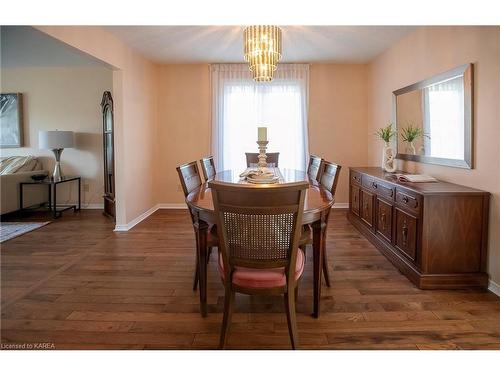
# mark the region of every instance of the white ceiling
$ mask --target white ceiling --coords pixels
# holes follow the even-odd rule
[[[243,32],[244,26],[107,26],[108,30],[124,42],[152,60],[160,63],[243,62]],[[283,32],[283,62],[342,62],[365,63],[372,59],[403,37],[415,29],[415,27],[403,26],[282,26]]]
[[[9,68],[16,67],[46,67],[69,66],[109,66],[103,62],[81,51],[63,43],[29,26],[1,26],[0,30],[1,66]]]

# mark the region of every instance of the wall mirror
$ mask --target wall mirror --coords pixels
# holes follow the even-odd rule
[[[394,121],[397,132],[397,158],[427,163],[466,168],[472,168],[473,138],[473,64],[467,64],[393,92]]]

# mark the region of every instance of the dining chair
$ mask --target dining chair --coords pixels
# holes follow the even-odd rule
[[[283,294],[291,343],[294,350],[298,345],[298,338],[295,307],[297,285],[304,268],[305,255],[299,248],[305,194],[309,183],[303,182],[262,187],[231,184],[217,181],[209,181],[216,217],[219,239],[219,269],[225,289],[224,313],[220,339],[220,348],[224,348],[228,338],[236,292],[251,295],[268,295]]]
[[[324,160],[320,157],[315,155],[310,155],[309,160],[308,168],[307,169],[307,173],[310,179],[314,180],[318,180],[319,178],[319,174],[321,166],[322,160]]]
[[[215,176],[216,172],[216,170],[213,156],[210,156],[200,159],[200,163],[205,181],[207,181],[211,179]]]
[[[318,181],[320,185],[331,193],[334,199],[341,169],[341,166],[327,161],[323,161],[319,172],[318,173],[320,177]],[[302,250],[305,250],[306,246],[313,243],[312,228],[308,225],[304,225],[300,243]],[[327,286],[330,287],[330,283],[328,263],[326,249],[323,252],[323,273]],[[325,221],[328,225],[329,211],[328,213]]]
[[[266,161],[270,167],[278,167],[279,156],[280,152],[274,152],[270,153],[266,153],[267,158]],[[248,153],[248,152],[244,154],[246,155],[247,167],[251,167],[257,165],[259,161],[258,158],[259,153]]]
[[[177,167],[176,169],[178,173],[185,198],[193,191],[202,185],[202,181],[196,160],[192,162],[187,163]],[[207,262],[209,258],[212,248],[218,246],[217,228],[213,225],[209,230],[207,236],[207,249],[208,253]],[[199,282],[199,262],[198,251],[196,251],[196,263],[195,274],[193,284],[193,290],[196,290]],[[189,210],[193,225],[193,230],[195,221],[191,210]],[[196,245],[196,249],[198,249],[198,241],[195,231]]]

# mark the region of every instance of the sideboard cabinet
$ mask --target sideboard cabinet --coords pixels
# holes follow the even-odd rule
[[[449,289],[475,286],[486,287],[489,281],[486,272],[488,224],[489,193],[479,190],[445,182],[415,183],[399,182],[393,174],[384,172],[381,168],[368,167],[350,168],[350,192],[348,220],[363,234],[404,274],[420,289]]]

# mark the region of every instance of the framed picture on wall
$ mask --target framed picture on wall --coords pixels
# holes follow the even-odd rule
[[[8,148],[23,147],[23,120],[22,93],[2,93],[0,96],[0,148]]]

